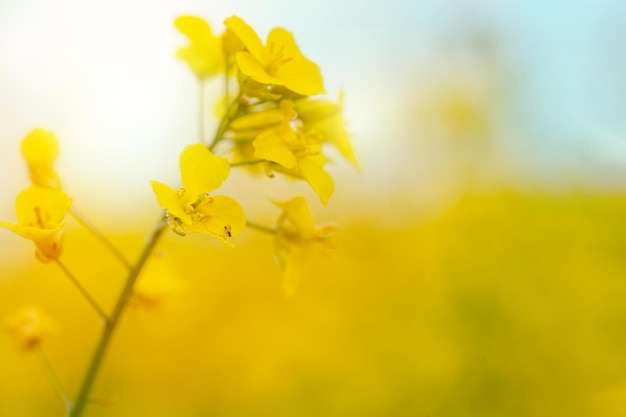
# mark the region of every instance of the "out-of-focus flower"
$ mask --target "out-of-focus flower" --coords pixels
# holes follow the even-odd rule
[[[40,128],[35,128],[28,133],[21,142],[21,152],[28,165],[30,177],[33,184],[44,188],[61,189],[61,182],[54,168],[54,164],[59,155],[60,147],[55,135],[51,132]]]
[[[226,196],[209,196],[210,192],[218,188],[228,176],[230,171],[230,166],[227,159],[213,155],[203,144],[194,144],[186,147],[180,155],[180,166],[182,187],[177,191],[169,186],[156,181],[152,181],[152,187],[157,197],[159,205],[167,211],[169,224],[173,231],[181,235],[188,233],[201,233],[210,235],[218,239],[228,246],[233,246],[228,239],[241,233],[245,229],[246,219],[242,207],[233,199]]]
[[[20,348],[25,351],[31,350],[40,344],[42,340],[55,330],[56,325],[53,319],[42,313],[35,306],[29,306],[23,308],[13,315],[8,318],[7,323],[10,332],[16,339]]]
[[[259,83],[283,86],[295,93],[308,96],[325,93],[321,72],[317,65],[308,59],[300,52],[291,33],[281,28],[275,28],[269,33],[265,47],[254,30],[238,16],[232,16],[224,21],[225,25],[237,35],[248,51],[237,53],[236,59],[240,69],[243,73]]]
[[[330,143],[336,147],[345,158],[358,168],[359,164],[352,147],[349,134],[346,129],[343,113],[343,95],[340,95],[338,102],[322,99],[304,99],[295,101],[294,106],[299,118],[302,122],[302,127],[304,131],[314,131],[322,137],[324,142]]]
[[[71,198],[61,190],[43,188],[36,186],[30,186],[18,194],[15,205],[17,224],[15,224],[0,220],[0,226],[7,228],[21,236],[34,242],[36,246],[36,257],[43,262],[49,262],[58,258],[62,251],[62,231],[65,216],[69,212],[72,202]]]
[[[285,202],[275,202],[274,204],[283,210],[277,221],[275,237],[277,256],[283,270],[284,279],[283,283],[285,294],[290,295],[295,292],[298,278],[309,266],[310,252],[320,247],[326,247],[330,246],[329,235],[336,230],[336,226],[329,226],[315,227],[314,221],[306,200],[302,197],[295,197]]]
[[[130,301],[131,305],[144,310],[159,311],[166,309],[182,292],[182,286],[178,276],[168,258],[160,254],[155,254],[146,265],[142,271],[133,289],[133,294]]]
[[[313,132],[302,132],[299,128],[297,132],[290,124],[295,114],[292,102],[284,99],[281,103],[282,121],[277,128],[269,129],[257,136],[253,143],[256,157],[268,160],[276,163],[287,169],[287,173],[304,179],[318,195],[323,204],[327,203],[334,190],[334,183],[331,176],[323,169],[326,159],[321,150],[321,137]]]
[[[224,56],[222,48],[222,41],[220,37],[214,36],[208,23],[203,19],[193,16],[181,16],[175,20],[175,27],[189,39],[190,45],[186,47],[179,48],[176,53],[178,58],[186,62],[199,80],[204,80],[217,74],[224,69]]]

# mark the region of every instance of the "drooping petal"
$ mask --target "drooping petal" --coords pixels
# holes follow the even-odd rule
[[[287,168],[291,169],[295,167],[297,160],[291,149],[278,133],[278,129],[271,129],[258,136],[253,143],[255,150],[255,157],[265,159],[277,163]]]
[[[160,206],[173,216],[181,219],[186,224],[191,224],[192,220],[189,214],[186,213],[183,206],[182,207],[181,199],[177,191],[165,184],[155,181],[151,181],[151,185]]]
[[[260,38],[252,28],[242,19],[237,16],[231,16],[224,21],[224,25],[235,33],[235,35],[239,38],[246,48],[258,61],[263,62],[265,58],[265,49]]]
[[[320,198],[321,202],[325,205],[328,201],[334,191],[334,183],[332,177],[324,170],[322,165],[317,160],[315,157],[308,157],[298,160],[298,167],[301,174],[315,192]]]
[[[202,144],[194,144],[186,147],[182,152],[180,156],[180,165],[182,185],[187,195],[195,197],[201,194],[210,192],[218,188],[228,176],[230,172],[230,165],[226,158],[216,156]]]

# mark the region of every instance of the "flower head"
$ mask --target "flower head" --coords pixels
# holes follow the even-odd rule
[[[29,351],[39,345],[44,338],[54,331],[56,326],[54,321],[49,317],[43,314],[35,306],[30,306],[22,309],[7,319],[7,323],[9,330],[15,337],[20,348],[25,351]]]
[[[199,80],[203,80],[215,75],[221,71],[224,66],[224,57],[222,49],[222,41],[220,37],[214,36],[208,23],[200,18],[192,16],[181,16],[175,20],[175,27],[189,39],[190,45],[177,50],[177,57],[186,62]]]
[[[329,235],[337,229],[333,226],[316,227],[306,200],[302,197],[295,197],[285,202],[275,202],[275,205],[283,210],[278,219],[276,227],[276,246],[277,256],[283,269],[284,279],[284,290],[287,295],[294,294],[298,277],[308,269],[310,251],[320,246],[329,246]]]
[[[34,242],[36,246],[36,257],[43,262],[48,262],[56,259],[60,256],[62,249],[62,235],[61,231],[64,225],[64,218],[70,209],[72,201],[70,197],[61,190],[43,188],[35,186],[30,186],[18,194],[15,205],[17,224],[15,224],[0,220],[0,226],[7,228],[21,236]]]
[[[300,129],[294,129],[291,123],[295,115],[292,102],[288,100],[281,101],[282,120],[279,126],[265,131],[256,137],[253,143],[256,157],[265,159],[276,163],[285,168],[287,173],[304,179],[318,195],[323,204],[327,203],[334,190],[334,183],[331,176],[323,169],[326,159],[321,150],[322,142],[321,137],[313,132],[304,132]]]
[[[54,168],[54,163],[58,157],[60,150],[60,146],[55,136],[52,132],[39,128],[30,131],[23,139],[21,145],[21,152],[28,165],[31,181],[36,185],[44,188],[61,189],[61,182]]]
[[[358,168],[359,164],[352,147],[349,134],[346,129],[343,113],[343,95],[340,95],[338,103],[330,100],[318,99],[308,99],[298,100],[294,102],[294,107],[302,124],[303,130],[316,132],[323,138],[324,142],[330,143],[335,146],[344,157],[356,167]]]
[[[317,65],[305,57],[299,50],[291,33],[281,28],[275,28],[269,34],[265,46],[253,29],[239,17],[233,16],[224,21],[225,25],[236,34],[244,45],[247,51],[237,53],[236,59],[241,72],[259,83],[283,86],[297,94],[306,95],[313,95],[325,93],[321,73]]]
[[[227,245],[232,246],[228,239],[241,233],[245,227],[246,219],[242,208],[235,200],[229,197],[218,195],[212,197],[209,193],[217,189],[228,176],[230,171],[230,165],[225,158],[214,156],[203,144],[194,144],[186,147],[180,155],[180,166],[182,187],[178,190],[156,181],[152,181],[152,188],[156,195],[159,205],[167,211],[168,219],[171,228],[177,233],[183,235],[187,233],[201,233],[210,235],[218,239]]]
[[[182,285],[179,277],[169,259],[162,254],[158,253],[152,256],[142,271],[134,287],[132,296],[130,300],[131,305],[140,309],[152,311],[159,311],[166,310],[176,299],[183,291]]]

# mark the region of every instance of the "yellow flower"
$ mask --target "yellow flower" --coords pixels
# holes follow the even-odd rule
[[[340,95],[338,103],[328,100],[314,100],[304,99],[295,101],[294,106],[299,118],[302,122],[302,128],[307,131],[311,130],[321,135],[324,141],[333,144],[348,161],[358,168],[359,164],[353,150],[349,135],[346,129],[343,114],[343,95]]]
[[[331,176],[323,169],[326,159],[321,151],[321,138],[313,132],[304,133],[300,129],[296,131],[290,124],[295,114],[292,102],[284,99],[280,104],[282,115],[282,122],[277,128],[269,129],[262,133],[254,140],[255,156],[278,164],[287,169],[286,173],[301,177],[308,183],[320,198],[323,204],[327,203],[334,190],[334,183]]]
[[[54,163],[58,157],[60,151],[60,147],[55,135],[51,132],[40,128],[36,128],[29,132],[22,141],[21,146],[21,152],[28,165],[31,181],[36,185],[45,188],[61,189],[61,182],[54,168]]]
[[[309,268],[310,251],[321,245],[329,246],[329,235],[337,229],[333,226],[315,227],[314,221],[306,200],[302,197],[295,197],[286,202],[275,202],[274,204],[283,210],[278,219],[276,227],[276,244],[277,256],[283,269],[284,280],[283,282],[285,294],[290,295],[294,293],[299,276]]]
[[[141,273],[133,289],[133,294],[130,301],[131,305],[144,310],[157,311],[162,311],[167,309],[177,297],[181,294],[183,289],[179,277],[169,259],[160,254],[154,254],[144,268]]]
[[[281,28],[275,28],[269,33],[265,47],[260,38],[250,26],[237,16],[232,16],[224,21],[225,25],[237,35],[246,48],[248,52],[239,52],[236,57],[241,72],[258,82],[265,84],[270,84],[283,86],[296,93],[303,95],[313,95],[325,93],[321,73],[317,65],[305,57],[299,50],[291,33]]]
[[[60,256],[62,249],[62,235],[61,231],[64,225],[64,218],[70,209],[72,202],[71,198],[61,190],[48,189],[35,186],[31,186],[18,194],[15,205],[17,224],[15,224],[0,220],[0,226],[7,228],[21,236],[34,242],[36,246],[36,257],[43,262],[48,262],[56,259]]]
[[[230,171],[230,165],[225,158],[214,156],[203,144],[194,144],[186,147],[180,155],[180,166],[182,187],[177,191],[167,185],[152,180],[152,187],[157,197],[159,205],[167,211],[169,224],[173,231],[181,235],[188,233],[201,233],[211,235],[229,246],[234,246],[227,240],[232,236],[240,234],[245,228],[246,219],[242,207],[233,199],[226,196],[209,196],[210,192],[218,188],[228,176]]]
[[[208,23],[200,18],[192,16],[181,16],[175,20],[175,27],[188,38],[190,42],[190,46],[177,49],[177,57],[186,62],[199,80],[203,80],[215,75],[223,69],[224,65],[224,57],[222,49],[222,41],[220,37],[214,36]]]
[[[23,351],[28,351],[36,347],[47,336],[54,331],[56,324],[51,318],[43,314],[35,307],[31,306],[22,309],[7,319],[7,323],[9,330],[17,340],[19,346]]]

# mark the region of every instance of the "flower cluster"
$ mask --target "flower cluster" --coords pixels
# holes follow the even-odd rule
[[[334,193],[334,180],[325,168],[330,159],[326,152],[329,146],[337,149],[341,155],[357,168],[358,162],[352,147],[343,116],[343,95],[336,101],[317,96],[326,93],[320,68],[301,53],[292,34],[283,28],[272,29],[264,43],[254,30],[240,17],[233,16],[223,21],[227,29],[219,36],[214,35],[208,23],[194,16],[183,16],[176,20],[176,27],[189,38],[190,46],[178,50],[177,56],[187,63],[201,83],[221,73],[226,80],[224,115],[213,140],[204,144],[213,152],[217,146],[229,156],[231,166],[242,166],[251,172],[273,178],[276,173],[307,183],[325,205]],[[210,234],[228,244],[228,239],[241,231],[246,223],[243,211],[233,200],[226,197],[209,197],[208,192],[216,188],[228,175],[228,162],[202,150],[201,145],[192,145],[195,153],[204,153],[202,165],[215,173],[214,181],[202,187],[188,187],[188,182],[196,180],[186,172],[193,169],[181,154],[182,188],[177,191],[160,183],[152,182],[159,204],[167,210],[170,226],[177,233],[197,232]],[[283,268],[286,293],[293,292],[296,272],[306,259],[305,254],[316,244],[327,240],[329,228],[316,229],[308,206],[304,197],[296,197],[289,201],[277,204],[284,211],[274,229],[278,259]],[[182,154],[192,152],[189,146]]]
[[[192,233],[208,235],[233,248],[234,239],[248,227],[271,234],[274,239],[277,257],[283,271],[285,294],[293,294],[300,271],[308,265],[310,251],[329,246],[329,236],[334,227],[316,227],[306,199],[299,196],[275,204],[281,211],[276,224],[268,227],[248,221],[243,208],[235,198],[214,193],[229,178],[232,168],[237,167],[272,178],[278,174],[306,183],[326,206],[334,191],[334,182],[326,167],[331,158],[326,152],[333,147],[353,165],[358,166],[344,122],[342,95],[337,102],[319,96],[326,93],[320,68],[301,53],[291,32],[281,28],[271,30],[265,43],[245,21],[236,16],[225,19],[223,34],[216,35],[207,22],[195,16],[181,16],[174,24],[189,40],[189,45],[177,49],[176,56],[187,63],[200,84],[200,142],[186,145],[179,156],[180,182],[175,187],[153,180],[151,186],[163,213],[136,263],[130,263],[111,241],[71,208],[74,200],[63,190],[55,165],[61,149],[53,133],[39,128],[33,130],[24,137],[21,146],[32,184],[18,194],[15,202],[16,222],[0,221],[0,226],[34,242],[36,258],[42,262],[56,264],[68,277],[97,314],[103,326],[103,332],[76,400],[71,402],[64,394],[67,416],[79,417],[89,400],[91,387],[123,310],[128,305],[155,310],[162,309],[180,286],[154,255],[160,239],[168,228],[180,236]],[[63,251],[63,231],[67,214],[85,227],[127,268],[127,279],[113,308],[102,308],[60,258]],[[33,307],[22,311],[10,320],[9,327],[22,349],[27,351],[37,347],[54,326],[52,321]],[[224,77],[221,118],[211,141],[204,137],[204,118],[210,114],[204,103],[204,85],[219,75]]]

